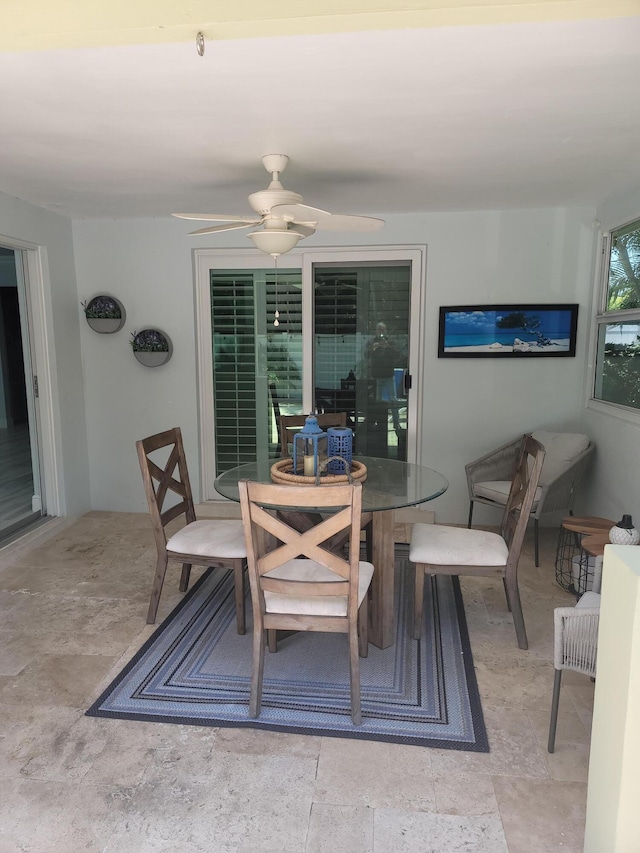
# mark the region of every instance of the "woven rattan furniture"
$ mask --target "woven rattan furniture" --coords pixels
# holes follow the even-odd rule
[[[531,513],[534,523],[535,566],[539,566],[539,546],[538,523],[541,515],[553,512],[572,512],[579,485],[591,458],[594,448],[586,435],[571,433],[555,433],[537,429],[530,434],[545,448],[545,461]],[[474,503],[480,503],[502,509],[506,503],[514,470],[518,460],[522,436],[519,436],[465,466],[470,504],[469,508],[468,527],[472,525]]]
[[[169,559],[183,564],[179,588],[183,592],[187,590],[192,565],[230,567],[234,573],[237,628],[239,634],[245,634],[244,585],[244,569],[246,565],[246,549],[242,522],[235,520],[196,520],[181,430],[177,427],[135,442],[136,446],[152,523],[157,552],[157,562],[147,619],[148,623],[154,623]],[[178,519],[185,522],[183,527],[168,538],[165,526]],[[171,493],[178,496],[179,502],[165,508],[165,501]]]
[[[249,715],[254,718],[260,715],[266,632],[275,630],[336,632],[347,633],[350,665],[351,713],[354,725],[361,725],[359,656],[367,656],[368,600],[367,593],[373,577],[374,565],[360,559],[360,525],[363,487],[359,484],[327,487],[272,485],[243,481],[239,483],[240,502],[246,538],[253,618],[253,656]],[[284,521],[282,515],[267,507],[322,510],[330,513],[312,528],[300,533]],[[348,530],[348,558],[337,553],[325,543]]]
[[[502,577],[508,606],[512,614],[519,647],[527,650],[528,644],[518,588],[517,570],[524,535],[534,499],[545,455],[542,445],[526,434],[521,441],[519,458],[511,484],[511,488],[503,515],[500,533],[430,524],[414,524],[411,537],[409,558],[415,565],[414,638],[419,640],[421,632],[425,574],[436,574]]]
[[[589,516],[569,516],[563,519],[558,539],[555,564],[556,581],[562,588],[578,597],[588,590],[600,591],[594,583],[594,572],[598,555],[586,552],[582,544],[586,537],[594,535],[604,536],[608,543],[608,531],[616,523],[609,519]]]
[[[594,678],[596,673],[597,642],[599,622],[600,595],[594,592],[586,592],[574,607],[563,607],[554,609],[554,662],[555,674],[548,742],[548,752],[554,753],[562,673],[566,669],[573,670]]]

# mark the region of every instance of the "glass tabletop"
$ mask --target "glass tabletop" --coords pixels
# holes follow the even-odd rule
[[[363,482],[362,499],[362,510],[367,512],[391,510],[414,505],[434,499],[445,492],[449,485],[447,479],[435,470],[415,464],[390,459],[365,456],[354,456],[355,460],[364,463],[367,469],[367,479]],[[270,473],[271,467],[276,460],[272,459],[241,465],[223,473],[216,478],[214,485],[218,493],[231,500],[239,502],[238,481],[244,479],[268,483],[272,482]]]

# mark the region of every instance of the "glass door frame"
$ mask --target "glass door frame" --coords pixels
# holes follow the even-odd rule
[[[407,431],[407,462],[416,462],[421,458],[422,430],[422,368],[425,352],[424,315],[426,268],[426,245],[339,248],[335,247],[308,249],[297,248],[278,258],[278,268],[302,269],[302,309],[303,329],[313,330],[313,266],[327,264],[384,266],[386,262],[411,264],[411,320],[409,332],[409,372],[412,377],[411,400],[408,410]],[[269,257],[252,249],[194,249],[196,346],[200,461],[200,501],[220,501],[221,497],[215,490],[215,430],[210,290],[210,270],[261,269],[271,265]],[[313,407],[313,333],[303,336],[303,411],[311,411]]]
[[[61,453],[59,448],[60,420],[59,415],[51,297],[49,289],[48,257],[46,247],[9,236],[0,234],[0,245],[15,252],[16,274],[19,280],[18,289],[21,320],[28,333],[31,377],[25,376],[28,397],[31,392],[30,428],[32,415],[36,432],[40,481],[40,489],[43,517],[58,517],[66,514],[62,476]],[[33,376],[38,376],[38,398],[33,397]]]

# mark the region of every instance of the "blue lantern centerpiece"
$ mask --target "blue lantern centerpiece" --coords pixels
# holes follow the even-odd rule
[[[300,473],[299,466],[304,476],[316,476],[319,469],[320,457],[326,455],[327,435],[319,426],[316,416],[310,414],[306,419],[303,428],[293,436],[293,473]]]

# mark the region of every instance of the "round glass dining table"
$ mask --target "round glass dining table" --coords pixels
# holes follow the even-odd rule
[[[357,461],[364,463],[367,469],[367,476],[363,483],[362,495],[363,523],[372,520],[372,562],[375,568],[370,609],[369,641],[384,649],[395,643],[393,510],[413,506],[429,501],[443,494],[448,487],[448,480],[435,470],[419,465],[390,459],[365,456],[354,456]],[[213,484],[219,493],[230,500],[239,502],[238,480],[246,480],[271,483],[271,467],[275,460],[271,459],[243,464],[220,474]]]

